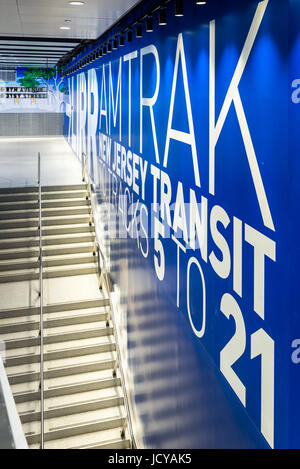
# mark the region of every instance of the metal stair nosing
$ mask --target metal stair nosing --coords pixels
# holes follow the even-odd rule
[[[130,449],[131,447],[131,442],[129,438],[124,439],[120,438],[121,439],[117,439],[109,441],[105,441],[89,445],[80,446],[74,447],[69,448],[71,449],[88,449],[92,450],[93,449]]]
[[[109,342],[107,343],[95,344],[87,346],[79,347],[71,347],[67,349],[61,350],[50,351],[44,353],[44,360],[47,361],[63,358],[78,357],[89,354],[106,352],[110,351],[114,351],[116,346],[114,342]],[[13,366],[28,364],[38,363],[40,359],[40,354],[34,353],[26,355],[18,355],[8,356],[6,359],[6,367]]]
[[[49,228],[43,228],[43,238],[48,236],[70,234],[88,233],[92,234],[94,231],[94,227],[86,223],[82,223],[80,220],[80,223],[71,223],[64,225],[58,227],[53,225],[49,225]],[[39,234],[37,225],[35,228],[29,227],[25,230],[24,227],[10,227],[2,228],[0,232],[0,239],[10,239],[29,238],[27,237],[36,238]]]
[[[75,340],[83,339],[87,338],[100,337],[112,334],[112,327],[100,327],[98,328],[91,328],[84,330],[73,332],[68,332],[56,334],[49,335],[45,335],[44,340],[44,344],[46,345]],[[6,349],[7,350],[22,348],[36,346],[40,343],[40,338],[37,334],[35,337],[31,337],[18,339],[5,339]]]
[[[71,436],[85,434],[95,432],[95,431],[106,430],[118,427],[122,427],[124,425],[126,418],[124,417],[116,417],[114,418],[104,419],[92,422],[83,423],[76,425],[72,425],[53,430],[45,433],[45,442],[60,438],[65,438]],[[30,434],[26,435],[28,444],[38,443],[40,440],[40,434]]]
[[[94,244],[90,243],[83,243],[73,244],[72,247],[61,247],[43,248],[43,257],[65,255],[83,253],[92,252],[94,253],[95,248]],[[33,257],[37,258],[39,254],[39,250],[34,247],[26,247],[14,249],[4,249],[0,250],[0,260],[4,260],[23,259]]]
[[[49,192],[56,192],[74,190],[85,190],[87,186],[86,186],[85,182],[81,184],[63,185],[58,185],[42,186],[42,193]],[[38,193],[38,186],[19,186],[17,187],[12,187],[0,188],[0,195],[24,193]]]
[[[91,235],[84,235],[79,237],[77,236],[68,235],[64,237],[50,237],[43,240],[43,247],[50,246],[54,246],[67,244],[92,243],[94,242],[94,237]],[[2,249],[13,249],[24,248],[35,247],[39,246],[39,238],[33,239],[29,239],[27,240],[18,241],[10,242],[12,241],[6,242],[0,242],[0,254]]]
[[[71,415],[74,413],[80,413],[92,410],[104,409],[117,406],[122,406],[124,403],[124,397],[120,396],[112,396],[110,397],[83,401],[79,403],[74,403],[67,405],[58,407],[54,407],[51,409],[45,410],[44,414],[44,418],[47,419],[64,416]],[[27,423],[37,421],[39,421],[41,417],[40,411],[35,411],[33,412],[28,412],[20,413],[21,423]]]
[[[85,381],[77,383],[72,383],[68,385],[62,386],[54,386],[44,391],[44,395],[45,399],[75,394],[82,392],[97,390],[108,388],[116,386],[116,387],[120,386],[121,382],[119,377],[115,377],[111,376],[110,378],[106,378],[101,380]],[[19,404],[32,401],[37,401],[40,397],[40,392],[38,388],[39,381],[36,381],[37,386],[35,390],[25,392],[15,393],[14,397],[16,404]],[[103,363],[103,367],[98,369],[98,371],[112,369],[115,363],[116,362],[111,361],[108,366]],[[71,373],[66,375],[64,374],[60,375],[63,377],[68,376],[72,376]]]
[[[107,370],[112,368],[116,365],[116,360],[112,359],[107,360],[95,361],[95,362],[64,366],[51,369],[44,372],[44,379],[63,377],[81,373],[87,373],[88,371]],[[40,378],[40,371],[36,372],[27,373],[23,374],[13,375],[8,374],[8,380],[10,384],[20,384],[20,383],[36,381]]]
[[[42,191],[42,202],[51,200],[76,199],[88,200],[87,193],[85,189],[80,190],[60,191]],[[0,193],[0,204],[11,203],[26,202],[35,203],[38,199],[38,192],[16,193]]]
[[[92,274],[97,272],[97,266],[95,261],[91,261],[91,263],[84,266],[84,267],[76,265],[72,266],[68,269],[58,269],[59,265],[56,270],[48,270],[53,268],[48,268],[44,273],[44,279],[56,278],[63,277],[73,276],[84,275]],[[10,271],[10,273],[6,275],[0,275],[0,283],[22,282],[28,280],[39,280],[39,271],[32,272],[18,271]]]
[[[75,265],[92,264],[95,260],[95,256],[91,253],[87,255],[73,257],[59,256],[58,258],[52,259],[48,257],[44,262],[45,268],[67,266]],[[28,269],[38,269],[39,265],[38,260],[30,260],[32,259],[27,259],[17,262],[7,262],[5,263],[0,261],[0,272],[7,272],[23,270]]]
[[[43,309],[45,314],[56,313],[81,309],[86,309],[100,307],[109,306],[109,300],[106,298],[98,298],[96,299],[86,300],[82,300],[69,302],[59,303],[44,305]],[[3,318],[18,317],[24,316],[35,315],[39,314],[40,308],[38,307],[24,307],[19,308],[3,310],[0,310],[0,321],[2,317]]]
[[[61,209],[63,208],[45,209],[42,210],[42,218],[57,217],[73,216],[80,215],[85,215],[89,213],[89,207],[81,207],[77,208],[71,207],[73,208],[69,208]],[[38,209],[29,211],[24,210],[20,210],[0,211],[0,221],[7,220],[30,219],[38,219],[39,215]]]
[[[61,318],[49,319],[44,319],[44,327],[46,328],[63,326],[81,324],[87,324],[91,322],[105,321],[107,317],[107,313],[104,311],[99,311],[91,313],[87,313],[80,315],[74,315],[62,316]],[[6,323],[3,325],[0,324],[0,335],[5,334],[16,332],[35,331],[39,330],[40,326],[40,322],[38,314],[36,315],[36,319],[34,319],[24,322],[18,322]]]
[[[66,209],[72,207],[85,207],[90,208],[90,204],[89,200],[75,199],[74,198],[70,200],[66,199],[51,201],[51,200],[42,202],[42,210],[53,208],[64,208]],[[22,210],[30,211],[31,210],[37,210],[39,207],[38,201],[25,201],[3,202],[0,201],[0,211],[9,212],[9,211]]]

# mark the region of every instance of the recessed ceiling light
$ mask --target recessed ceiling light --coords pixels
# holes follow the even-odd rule
[[[64,21],[67,23],[71,23],[73,21],[70,19],[65,19]]]
[[[80,6],[84,5],[85,2],[79,1],[69,1],[69,4],[75,6]]]
[[[67,26],[61,26],[60,29],[63,30],[70,30],[71,28]]]

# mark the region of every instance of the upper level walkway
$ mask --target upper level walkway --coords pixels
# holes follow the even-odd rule
[[[19,137],[17,138],[0,138],[0,188],[9,187],[35,186],[37,183],[37,170],[38,166],[37,159],[38,152],[42,154],[41,181],[42,186],[55,185],[63,185],[80,184],[82,176],[81,163],[71,149],[64,137],[45,137],[33,138]]]

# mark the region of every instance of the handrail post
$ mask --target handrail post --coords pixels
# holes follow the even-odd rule
[[[86,159],[86,155],[83,151],[82,153],[82,182],[86,182],[86,163],[87,163]]]
[[[43,255],[42,251],[43,247],[42,242],[42,201],[41,178],[41,160],[40,153],[38,153],[38,171],[39,205],[39,258],[40,280],[40,393],[41,409],[40,407],[41,415],[41,434],[40,449],[44,449],[44,355],[43,357],[44,349],[44,341],[43,318]]]

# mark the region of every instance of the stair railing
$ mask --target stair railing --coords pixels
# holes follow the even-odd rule
[[[40,338],[40,399],[41,405],[40,409],[41,419],[41,430],[40,449],[44,449],[44,338],[43,315],[43,257],[42,222],[42,198],[41,175],[41,157],[39,152],[38,155],[38,183],[39,205],[39,285],[40,289],[39,293],[40,301],[40,332],[39,330]]]
[[[109,325],[109,321],[111,320],[115,334],[117,358],[116,359],[112,374],[114,378],[117,376],[117,370],[119,367],[120,379],[124,397],[124,401],[126,412],[126,417],[120,437],[125,438],[126,425],[128,425],[132,449],[138,449],[135,441],[131,416],[129,401],[126,384],[124,371],[123,369],[118,337],[117,326],[114,314],[113,304],[111,294],[112,286],[106,262],[105,257],[100,246],[100,241],[96,226],[94,226],[95,232],[95,246],[97,254],[97,260],[99,280],[99,288],[106,291],[109,301],[109,314],[107,318],[107,326]],[[86,182],[87,186],[87,193],[91,202],[91,207],[90,212],[95,222],[95,214],[97,213],[94,200],[94,188],[88,171],[86,171],[87,165],[87,155],[83,153],[82,155],[83,167],[83,182]]]

